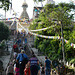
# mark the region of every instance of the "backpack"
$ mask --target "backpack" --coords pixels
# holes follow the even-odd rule
[[[23,59],[22,62],[23,64],[27,64],[28,63],[28,59],[23,56],[23,53],[22,55]]]

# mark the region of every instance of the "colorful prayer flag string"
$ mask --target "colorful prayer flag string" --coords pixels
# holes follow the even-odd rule
[[[49,36],[41,35],[34,33],[33,33],[27,29],[26,29],[21,25],[20,25],[22,28],[30,34],[36,36],[44,38],[53,39],[62,39],[62,37],[58,36]],[[71,43],[70,45],[75,48],[75,44]],[[69,42],[65,39],[63,40],[67,43]],[[20,23],[19,22],[19,24],[20,24]]]

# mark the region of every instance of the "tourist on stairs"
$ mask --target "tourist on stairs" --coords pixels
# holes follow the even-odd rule
[[[35,56],[33,52],[32,59],[31,57],[29,61],[30,65],[31,75],[37,75],[38,73],[38,68],[39,62],[37,58]]]
[[[28,62],[25,67],[24,71],[24,75],[31,75],[30,72],[30,63]]]
[[[45,66],[44,71],[45,69],[45,75],[52,75],[50,74],[51,70],[51,62],[46,56],[45,58]]]
[[[14,73],[15,71],[14,75],[19,75],[19,62],[15,62],[14,67]]]
[[[23,51],[22,49],[20,54],[18,54],[17,58],[17,62],[19,62],[20,75],[24,75],[24,72],[25,66],[28,62],[28,59],[27,54],[26,56],[24,49]]]

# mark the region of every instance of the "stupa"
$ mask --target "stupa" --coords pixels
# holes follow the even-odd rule
[[[24,19],[28,21],[29,19],[28,13],[27,13],[26,9],[28,6],[26,2],[26,0],[24,0],[24,1],[23,5],[22,3],[23,11],[20,17],[21,20],[25,20]]]
[[[29,17],[27,12],[26,9],[28,6],[26,2],[26,0],[24,0],[24,1],[23,5],[22,3],[23,11],[20,17],[20,23],[24,28],[28,28],[29,27],[28,20],[29,22]],[[24,31],[24,29],[21,30]]]

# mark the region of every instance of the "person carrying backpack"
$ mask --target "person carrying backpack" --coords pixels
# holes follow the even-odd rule
[[[18,54],[18,47],[17,43],[13,45],[14,52],[17,52]]]
[[[28,58],[24,51],[25,50],[21,50],[21,53],[19,54],[18,55],[16,59],[17,59],[17,63],[18,61],[19,63],[20,75],[24,75],[24,70],[25,66],[28,62]]]
[[[46,56],[45,58],[45,69],[44,67],[45,71],[45,75],[52,75],[50,74],[51,70],[51,62]]]
[[[30,65],[31,75],[37,75],[38,74],[38,70],[39,60],[35,57],[34,53],[31,58],[29,60]]]

